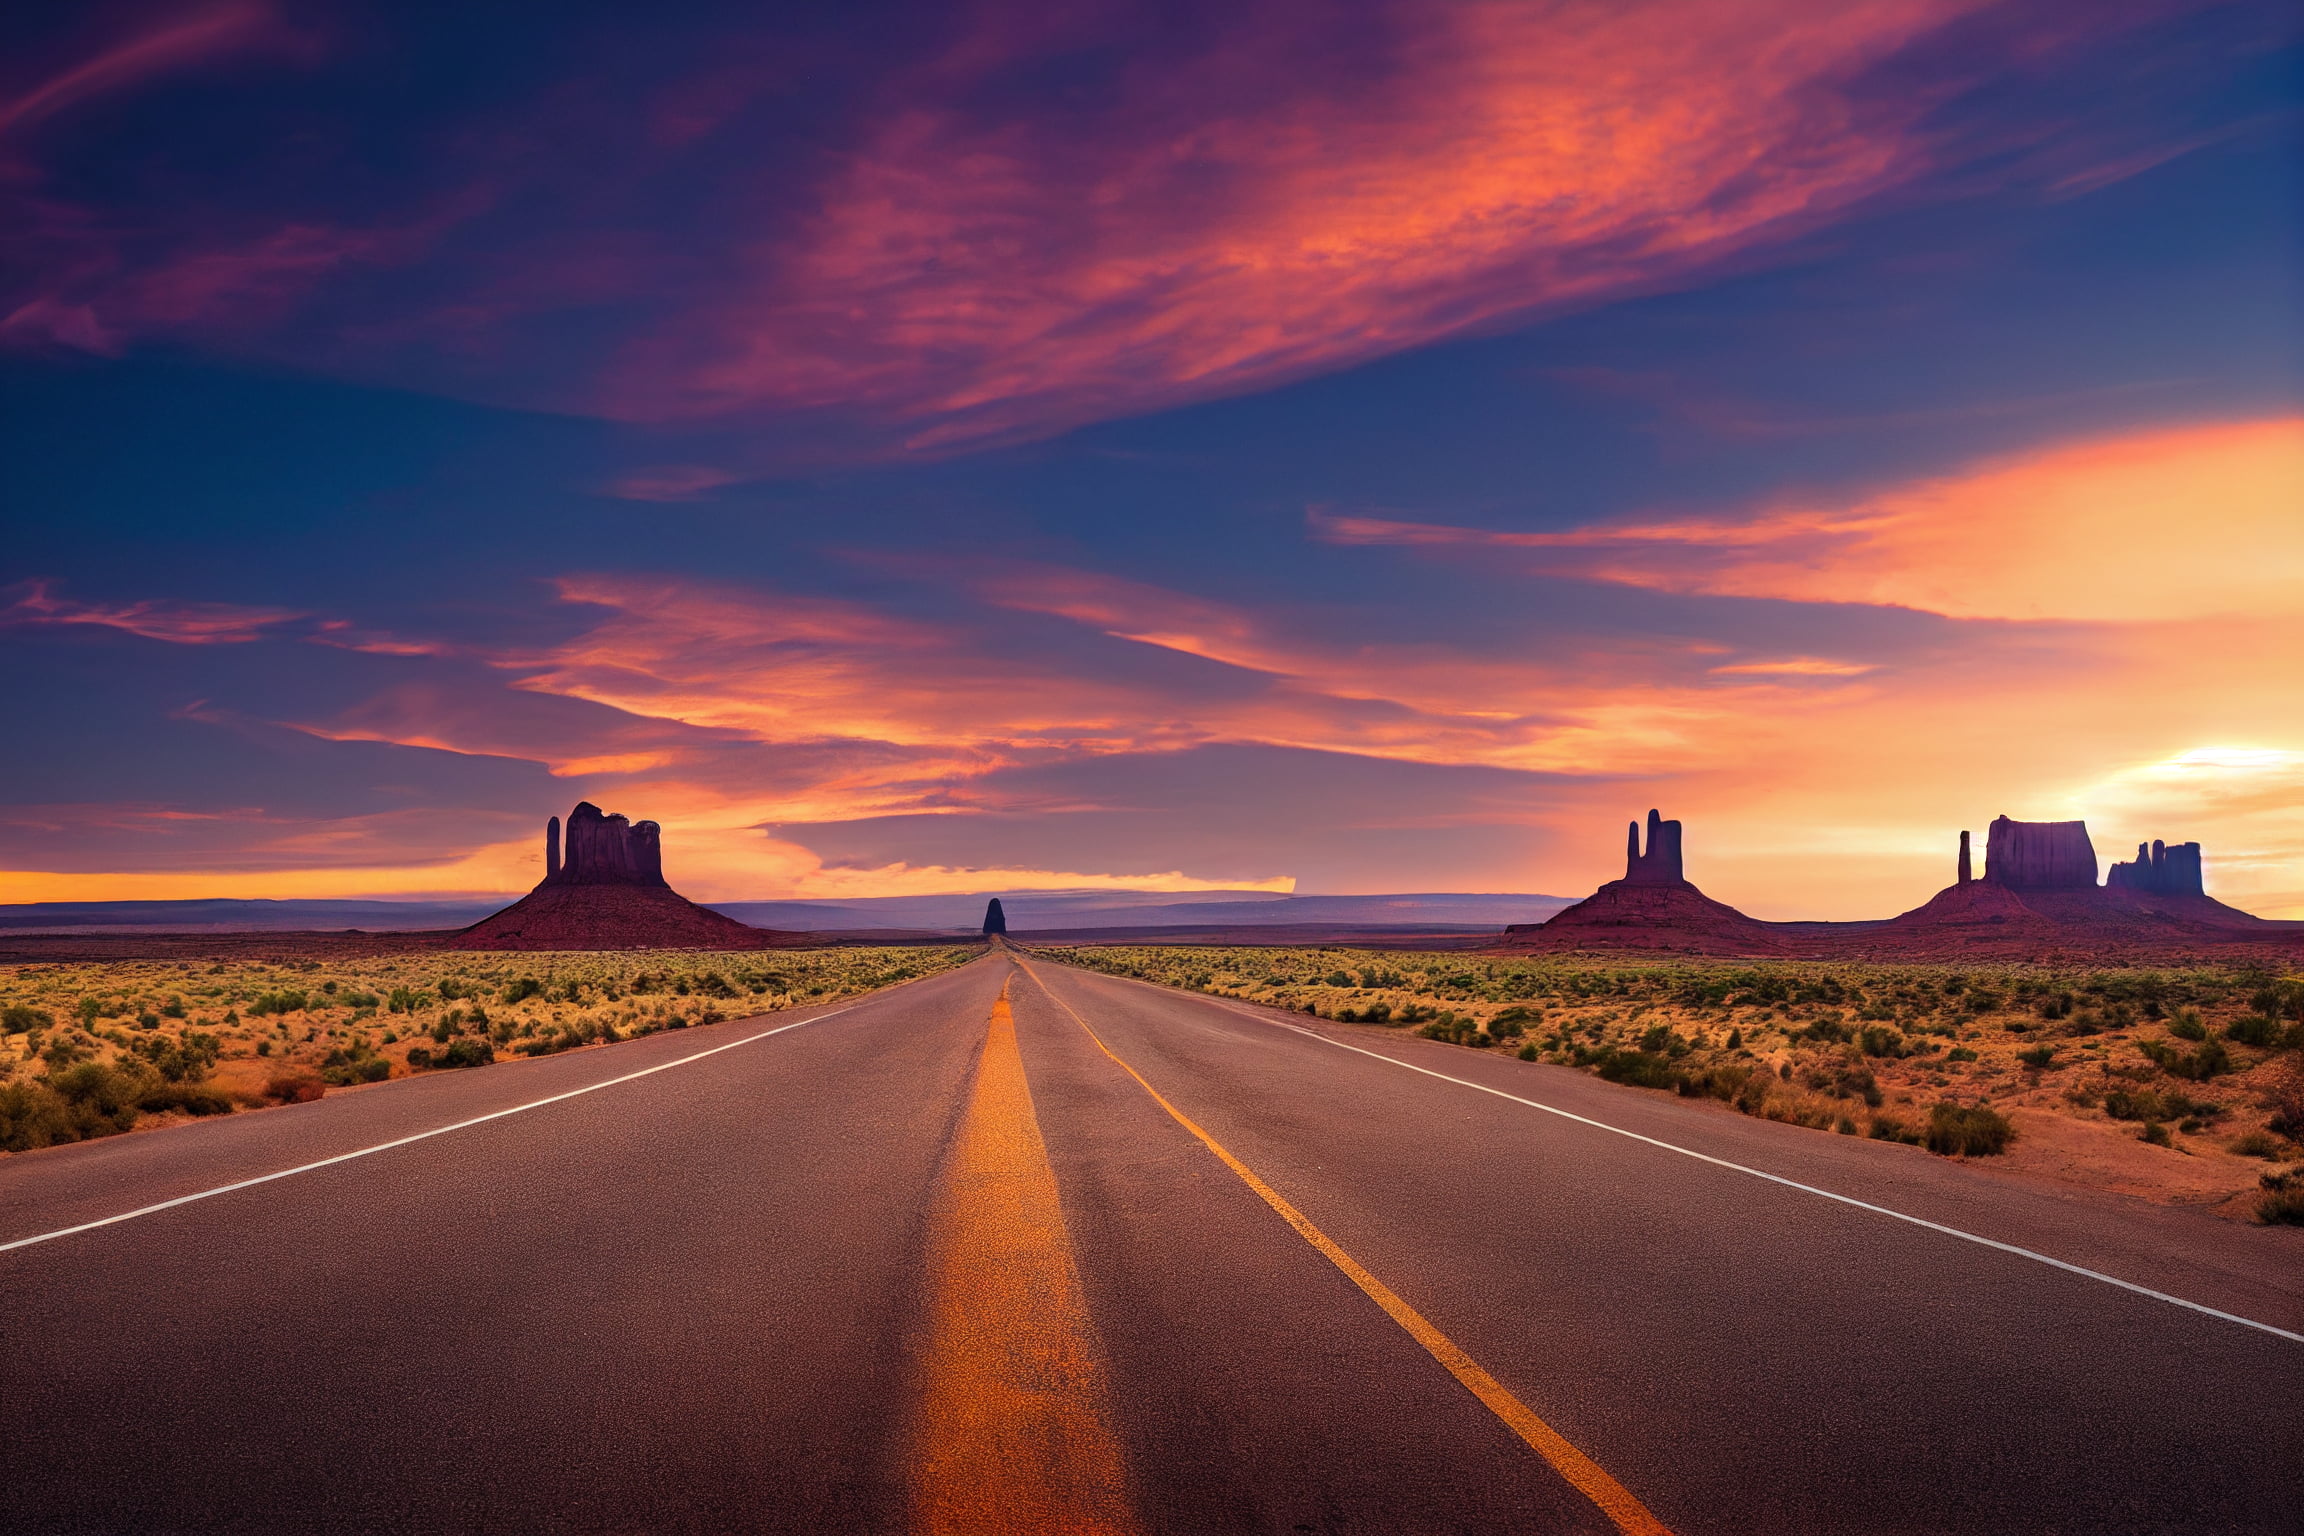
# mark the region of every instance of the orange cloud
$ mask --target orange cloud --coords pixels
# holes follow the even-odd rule
[[[1842,508],[1772,510],[1744,520],[1710,519],[1594,526],[1557,532],[1490,531],[1314,513],[1315,533],[1339,544],[1528,549],[1535,570],[1672,592],[1913,608],[1959,618],[2129,622],[2304,613],[2304,416],[2173,428],[2063,444],[1879,493]]]
[[[1321,73],[1334,50],[1319,11],[1240,20],[1208,55],[1125,71],[1094,110],[986,117],[976,84],[1077,44],[1070,25],[986,22],[926,74],[896,82],[878,132],[842,157],[847,168],[806,230],[759,246],[754,286],[637,347],[608,387],[612,413],[644,418],[755,408],[869,404],[919,422],[915,446],[1035,430],[1259,388],[1533,313],[1663,286],[1913,177],[1930,163],[1919,125],[1933,103],[1922,91],[1861,91],[1850,83],[1910,42],[1979,7],[1976,0],[1786,1],[1739,7],[1694,0],[1588,0],[1556,6],[1410,4],[1364,34],[1400,39],[1379,62]]]

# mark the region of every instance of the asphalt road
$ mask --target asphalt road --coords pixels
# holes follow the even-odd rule
[[[1898,1148],[1792,1130],[1480,1052],[1284,1016],[999,955],[859,1002],[361,1090],[306,1105],[0,1160],[0,1245],[455,1125],[384,1150],[0,1252],[0,1529],[11,1531],[1042,1531],[2296,1532],[2304,1527],[2304,1342],[1813,1192],[1824,1190],[2304,1335],[2304,1237],[2049,1189]]]

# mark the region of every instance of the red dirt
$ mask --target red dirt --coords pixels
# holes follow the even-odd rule
[[[451,937],[446,947],[469,950],[556,950],[687,949],[732,950],[801,947],[811,942],[808,935],[756,928],[692,903],[664,886],[612,884],[544,884],[508,908]]]

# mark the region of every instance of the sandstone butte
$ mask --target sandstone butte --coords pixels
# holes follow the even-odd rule
[[[752,927],[687,900],[671,889],[662,872],[661,828],[651,820],[632,823],[584,801],[573,808],[566,825],[565,858],[560,817],[548,820],[545,837],[545,876],[527,896],[449,939],[447,947],[484,950],[751,949],[788,946],[801,941],[798,935]]]
[[[2205,895],[2200,844],[2146,843],[2133,862],[2115,863],[2100,887],[2096,854],[2084,822],[2027,823],[2000,816],[1987,829],[1985,874],[1973,876],[1969,833],[1960,832],[1955,881],[1919,907],[1890,919],[1850,922],[1777,922],[1758,920],[1705,895],[1683,874],[1682,825],[1649,811],[1644,848],[1639,823],[1629,829],[1626,874],[1543,923],[1510,926],[1496,947],[1509,952],[1648,952],[1755,958],[2092,961],[2250,960],[2292,963],[2304,958],[2304,923],[2264,920]]]

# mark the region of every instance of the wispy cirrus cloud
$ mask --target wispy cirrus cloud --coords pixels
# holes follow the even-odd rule
[[[2038,122],[1944,125],[1941,110],[1980,83],[2033,70],[2186,0],[2141,0],[2092,15],[2091,25],[1991,0],[1769,0],[1746,6],[1667,0],[1527,6],[1382,0],[1344,22],[1323,5],[1258,6],[1208,25],[1155,8],[982,4],[921,35],[950,43],[826,80],[821,153],[755,143],[761,101],[791,90],[794,67],[772,21],[678,45],[613,90],[592,79],[525,79],[491,107],[394,127],[394,143],[455,145],[455,159],[343,192],[320,167],[363,163],[353,125],[298,121],[295,154],[199,162],[127,211],[25,160],[10,185],[20,273],[0,294],[0,338],[109,353],[152,336],[496,401],[652,422],[719,418],[832,422],[840,452],[952,449],[1266,388],[1454,337],[1689,283],[1975,163],[2006,163],[2045,135]],[[231,5],[171,18],[21,90],[12,109],[25,121],[290,36],[270,11]],[[610,494],[676,502],[712,489],[691,466],[632,475]],[[2057,175],[2089,175],[2091,138],[2054,125],[2074,162]],[[2109,157],[2130,165],[2159,147],[2122,140]],[[572,151],[586,162],[580,197],[566,187]],[[1080,89],[1051,94],[1038,81],[1076,74]]]
[[[1969,0],[1724,7],[1687,0],[1540,7],[1435,5],[1405,0],[1359,33],[1372,47],[1338,47],[1323,11],[1285,7],[1242,18],[1197,52],[1118,71],[1092,106],[1024,114],[985,105],[986,85],[1078,46],[1094,27],[989,10],[947,58],[889,89],[891,110],[826,191],[821,212],[762,252],[749,280],[637,344],[603,397],[610,411],[639,417],[868,403],[919,422],[917,446],[1063,425],[1253,389],[1565,304],[1593,302],[1668,283],[1921,174],[1931,161],[1921,123],[1937,98],[1927,87],[1866,88],[1868,69],[1979,7]]]
[[[142,31],[42,79],[0,103],[0,140],[20,133],[43,120],[88,99],[284,38],[272,6],[244,1],[187,8],[161,18]]]
[[[221,603],[146,600],[124,603],[83,603],[57,595],[51,581],[33,580],[8,589],[11,600],[0,612],[0,625],[94,625],[120,630],[150,639],[185,645],[242,644],[254,642],[309,617],[295,610]]]

